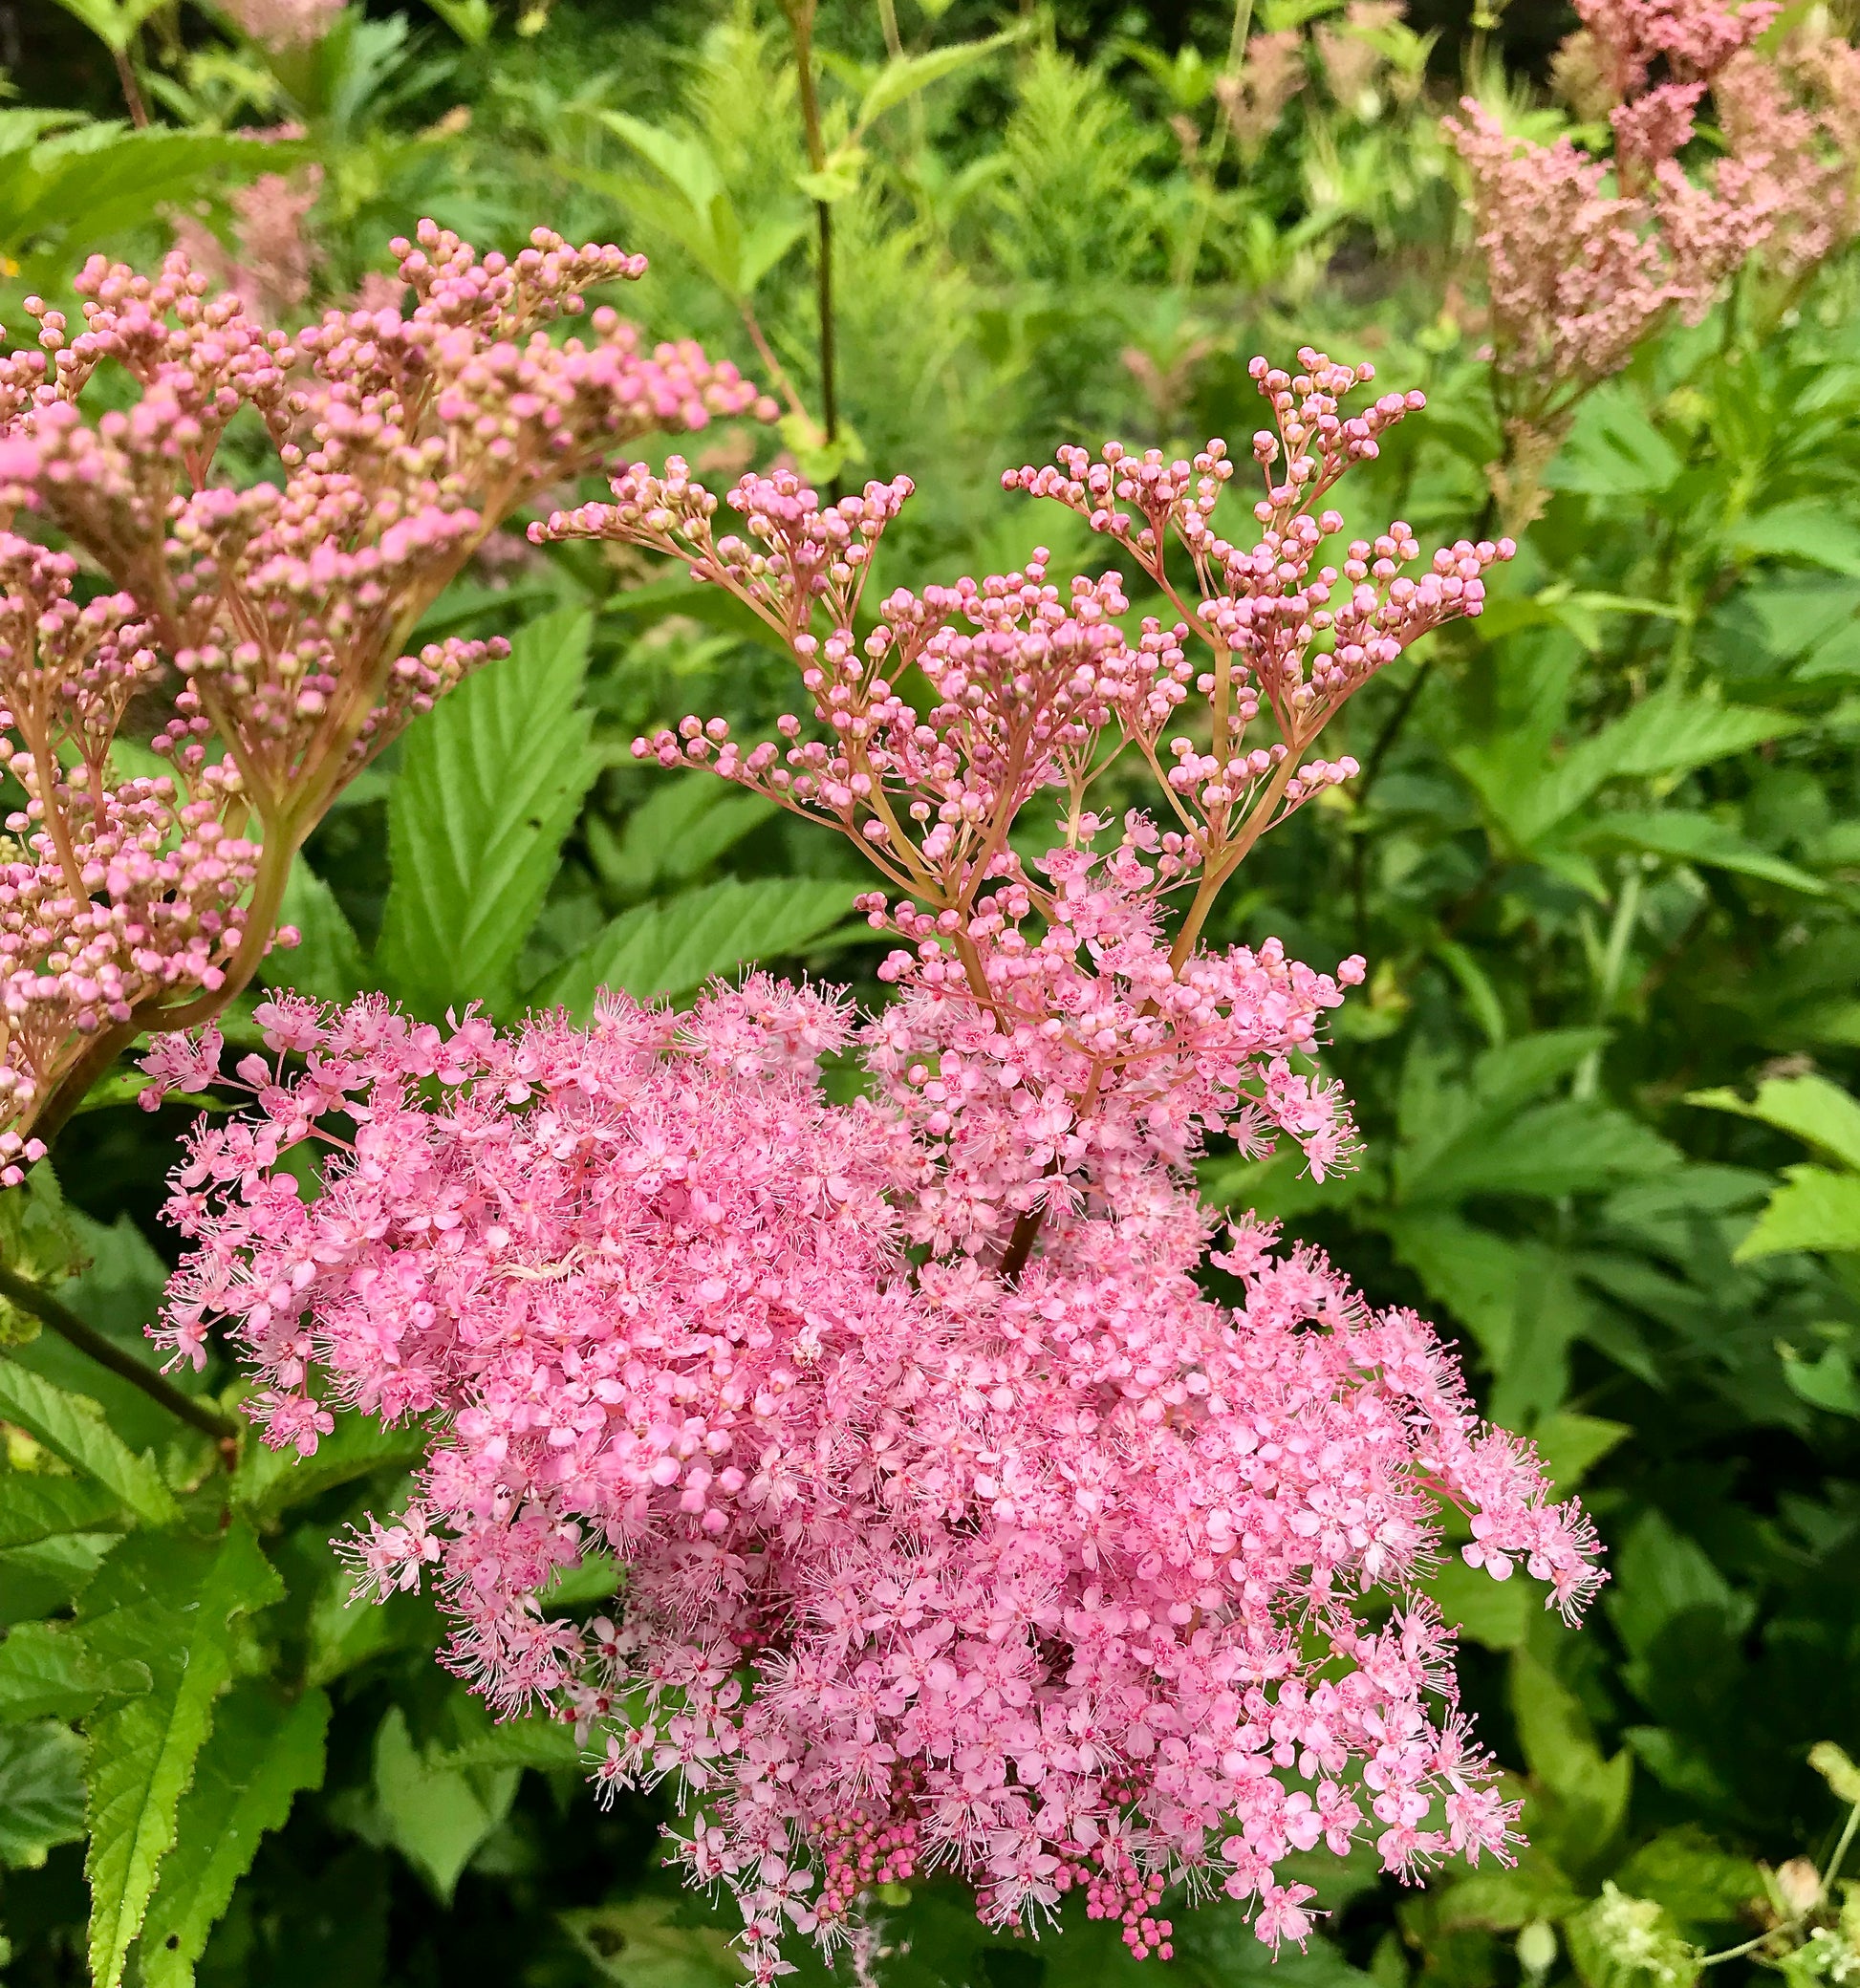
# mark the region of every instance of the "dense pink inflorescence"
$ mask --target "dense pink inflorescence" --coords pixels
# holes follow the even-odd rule
[[[0,749],[27,793],[0,875],[0,1186],[38,1153],[32,1123],[95,1061],[137,1030],[198,1021],[249,981],[270,940],[292,854],[339,790],[400,728],[503,642],[416,640],[421,616],[511,510],[654,429],[697,430],[714,416],[768,411],[754,388],[689,344],[650,347],[607,306],[586,313],[583,292],[643,271],[643,259],[538,230],[516,256],[484,255],[429,222],[393,247],[406,307],[335,312],[291,335],[255,316],[256,283],[220,292],[178,250],[150,277],[94,257],[77,279],[84,323],[29,297],[37,341],[0,361]],[[295,309],[308,293],[309,264],[290,265],[301,195],[274,177],[234,200],[279,304]],[[173,771],[123,781],[110,749],[136,689],[173,696],[153,745]],[[236,487],[220,469],[220,438],[242,416],[262,425],[277,450],[277,479]],[[106,362],[129,374],[131,405],[88,412],[84,391]],[[70,595],[78,554],[118,589],[77,611]],[[552,325],[586,314],[591,336],[552,336]]]
[[[226,1318],[264,1382],[254,1407],[270,1439],[313,1451],[341,1402],[395,1421],[427,1414],[436,1437],[416,1500],[357,1544],[368,1583],[384,1590],[434,1580],[456,1622],[447,1660],[507,1711],[544,1698],[586,1735],[606,1786],[679,1777],[678,1852],[692,1876],[736,1892],[759,1979],[775,1976],[784,1931],[837,1937],[873,1884],[952,1869],[995,1920],[1035,1923],[1073,1889],[1140,1954],[1171,1945],[1161,1896],[1177,1881],[1255,1901],[1261,1938],[1303,1937],[1310,1892],[1278,1869],[1290,1851],[1372,1842],[1388,1869],[1410,1873],[1445,1853],[1504,1852],[1516,1819],[1453,1705],[1450,1635],[1422,1591],[1445,1500],[1472,1520],[1465,1559],[1502,1579],[1519,1563],[1572,1610],[1594,1585],[1592,1536],[1573,1505],[1552,1505],[1528,1447],[1477,1424],[1447,1351],[1412,1313],[1373,1313],[1321,1257],[1243,1223],[1213,1255],[1243,1294],[1223,1305],[1195,1282],[1209,1233],[1183,1165],[1200,1141],[1191,1128],[1131,1113],[1121,1161],[1050,1218],[1045,1245],[1016,1283],[998,1275],[972,1237],[915,1259],[908,1241],[945,1232],[944,1200],[976,1192],[977,1156],[896,1102],[893,1048],[914,1025],[892,1009],[862,1031],[881,1076],[877,1103],[828,1104],[813,1064],[854,1037],[840,1003],[756,978],[677,1018],[610,997],[588,1030],[543,1019],[515,1033],[414,1026],[377,1001],[336,1014],[291,998],[260,1009],[271,1053],[239,1064],[257,1116],[195,1132],[173,1210],[195,1242],[171,1297],[170,1343],[198,1357],[207,1321]],[[625,1565],[624,1614],[580,1626],[538,1604],[551,1578],[599,1547]],[[1257,962],[1233,1029],[1271,1044],[1287,983]],[[318,1128],[330,1141],[314,1200],[276,1162]],[[210,1082],[218,1042],[163,1048],[162,1082]],[[1012,1124],[984,1085],[964,1111]],[[1297,1120],[1267,1097],[1253,1127]]]
[[[218,0],[221,10],[241,32],[277,54],[312,46],[327,34],[342,12],[347,0]]]
[[[1325,551],[1343,521],[1318,504],[1420,397],[1343,405],[1370,375],[1307,351],[1296,373],[1255,364],[1273,424],[1252,441],[1260,491],[1234,540],[1219,515],[1235,465],[1220,441],[1190,461],[1078,450],[1004,480],[1084,514],[1167,605],[1130,634],[1120,574],[1052,581],[1044,552],[1018,573],[888,595],[856,635],[873,550],[911,490],[903,478],[827,505],[792,472],[745,476],[720,504],[676,457],[531,535],[614,538],[681,559],[780,633],[812,707],[746,752],[720,720],[690,717],[635,749],[668,766],[704,765],[850,836],[887,884],[864,908],[898,941],[879,970],[898,997],[861,1024],[834,998],[753,978],[678,1018],[608,997],[592,1025],[417,1026],[376,1001],[335,1013],[285,999],[260,1009],[270,1053],[238,1065],[257,1115],[196,1132],[171,1209],[194,1244],[171,1292],[166,1343],[194,1359],[225,1320],[263,1380],[251,1406],[270,1441],[314,1450],[343,1405],[434,1431],[420,1495],[355,1549],[378,1590],[435,1579],[456,1624],[448,1659],[503,1711],[541,1698],[583,1731],[607,1788],[675,1775],[685,1869],[737,1895],[757,1977],[779,1974],[784,1930],[842,1937],[874,1886],[951,1869],[996,1921],[1032,1924],[1073,1890],[1139,1954],[1170,1951],[1169,1886],[1253,1900],[1262,1939],[1304,1936],[1310,1891],[1282,1871],[1290,1851],[1367,1841],[1404,1873],[1448,1852],[1505,1852],[1514,1819],[1454,1706],[1449,1636],[1423,1590],[1450,1505],[1470,1524],[1469,1563],[1503,1579],[1519,1562],[1573,1612],[1598,1581],[1587,1521],[1550,1497],[1528,1448],[1476,1423],[1449,1355],[1411,1314],[1375,1314],[1321,1258],[1246,1221],[1215,1252],[1191,1169],[1211,1136],[1258,1155],[1289,1138],[1319,1176],[1350,1156],[1345,1103],[1314,1071],[1322,1024],[1364,962],[1319,973],[1268,942],[1213,950],[1199,940],[1213,897],[1261,834],[1357,768],[1316,754],[1318,734],[1361,684],[1443,621],[1477,614],[1504,541],[1421,551],[1405,523]],[[553,1576],[597,1548],[623,1564],[623,1613],[581,1627],[541,1600]],[[1094,810],[1092,787],[1123,749],[1152,768],[1167,818]],[[214,1081],[220,1045],[173,1039],[151,1061],[158,1088]],[[1038,795],[1057,802],[1059,844],[1031,861],[1011,832]],[[865,1096],[831,1105],[814,1073],[823,1054],[857,1059]],[[279,1162],[306,1138],[325,1142],[315,1198]],[[1207,1264],[1239,1281],[1238,1307],[1202,1289]]]
[[[1851,51],[1844,42],[1791,42],[1776,53],[1755,46],[1782,10],[1765,0],[1578,0],[1583,28],[1567,53],[1572,69],[1592,79],[1596,112],[1605,109],[1614,140],[1611,158],[1592,153],[1568,136],[1546,145],[1508,137],[1499,119],[1470,97],[1444,129],[1469,169],[1501,368],[1531,385],[1541,421],[1562,390],[1593,382],[1620,369],[1641,338],[1670,313],[1696,322],[1730,274],[1754,253],[1789,277],[1815,267],[1849,230],[1855,150],[1851,115]],[[1695,170],[1680,162],[1706,113],[1715,115],[1724,141],[1721,157]]]

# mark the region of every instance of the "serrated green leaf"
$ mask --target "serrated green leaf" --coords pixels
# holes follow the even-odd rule
[[[0,1473],[0,1548],[19,1547],[62,1534],[104,1529],[119,1516],[120,1504],[113,1491],[94,1479],[9,1471]]]
[[[166,1860],[141,1933],[141,1977],[146,1988],[192,1988],[194,1966],[266,1833],[284,1826],[297,1792],[321,1785],[330,1705],[326,1695],[314,1689],[288,1701],[270,1684],[253,1681],[236,1686],[220,1704],[178,1815],[175,1847]]]
[[[292,989],[319,1002],[345,1004],[365,988],[367,981],[359,941],[330,887],[299,856],[292,865],[279,913],[279,924],[296,927],[301,942],[292,949],[272,948],[261,964],[259,976],[269,987]]]
[[[69,1625],[37,1622],[16,1625],[0,1643],[0,1724],[12,1724],[44,1718],[77,1718],[89,1713],[102,1698],[138,1695],[152,1688],[153,1678],[147,1664],[135,1656],[100,1657],[78,1630]]]
[[[1567,1195],[1606,1191],[1626,1181],[1659,1173],[1681,1163],[1678,1151],[1641,1122],[1613,1108],[1587,1100],[1564,1099],[1534,1107],[1501,1127],[1481,1127],[1431,1155],[1422,1165],[1396,1163],[1401,1198],[1410,1202],[1450,1202],[1480,1195],[1511,1195],[1555,1199]]]
[[[954,44],[917,54],[894,56],[884,65],[861,100],[854,123],[854,132],[862,132],[884,114],[934,83],[961,72],[1018,37],[1018,31],[1009,31],[981,39]]]
[[[1830,888],[1823,878],[1763,850],[1709,815],[1674,811],[1604,815],[1587,834],[1586,841],[1607,847],[1634,849],[1777,884],[1808,896],[1826,896]]]
[[[232,1486],[233,1501],[263,1523],[284,1511],[338,1485],[390,1467],[403,1470],[422,1453],[425,1438],[418,1426],[388,1429],[378,1418],[354,1411],[337,1411],[334,1414],[335,1430],[321,1438],[314,1455],[302,1458],[292,1446],[273,1448],[255,1442],[244,1459]]]
[[[1655,496],[1670,487],[1684,467],[1680,456],[1650,420],[1629,388],[1607,383],[1585,398],[1568,438],[1544,476],[1546,488],[1599,497]]]
[[[1764,1079],[1750,1100],[1726,1088],[1689,1093],[1686,1103],[1757,1119],[1791,1134],[1832,1157],[1860,1171],[1860,1101],[1826,1078],[1809,1072],[1796,1077]]]
[[[1614,777],[1649,777],[1689,771],[1799,730],[1802,721],[1787,713],[1663,693],[1640,702],[1595,738],[1594,745]]]
[[[591,618],[565,609],[530,623],[517,634],[508,656],[475,673],[411,731],[388,808],[392,875],[377,960],[409,1005],[431,1018],[476,998],[497,1014],[511,1004],[510,974],[559,863],[560,849],[599,766],[589,746],[590,719],[577,701],[587,663]]]
[[[87,1640],[109,1649],[134,1639],[146,1650],[154,1685],[148,1693],[107,1709],[91,1721],[87,1873],[93,1893],[88,1954],[96,1988],[117,1988],[167,1854],[175,1843],[177,1814],[212,1725],[215,1701],[231,1677],[234,1620],[278,1600],[283,1588],[245,1519],[234,1517],[209,1558],[173,1549],[156,1558],[128,1549],[111,1595],[86,1598],[86,1611],[116,1596],[140,1597],[89,1623]]]
[[[109,1426],[99,1406],[88,1397],[67,1392],[11,1359],[0,1355],[0,1415],[24,1427],[56,1456],[107,1487],[127,1507],[152,1525],[173,1524],[179,1517],[179,1508],[150,1458],[132,1453]]]
[[[1772,557],[1794,560],[1841,573],[1860,576],[1860,532],[1849,519],[1824,503],[1812,499],[1790,503],[1742,520],[1736,528],[1732,545],[1742,557]]]
[[[1784,1169],[1785,1184],[1776,1192],[1752,1229],[1735,1250],[1735,1260],[1741,1263],[1789,1251],[1807,1250],[1840,1253],[1860,1250],[1860,1174],[1837,1173],[1808,1164]]]
[[[642,1001],[660,997],[678,999],[749,962],[761,962],[796,951],[833,932],[849,915],[858,887],[849,882],[797,878],[762,878],[746,881],[729,879],[637,908],[613,920],[583,952],[556,972],[532,997],[532,1006],[565,1006],[576,1020],[586,1021],[600,988],[617,988]]]
[[[54,1719],[0,1731],[0,1865],[15,1869],[40,1868],[50,1848],[81,1839],[84,1827],[84,1743],[76,1732]]]
[[[1633,1777],[1633,1757],[1625,1747],[1609,1759],[1602,1757],[1579,1700],[1542,1659],[1522,1647],[1513,1652],[1510,1669],[1510,1704],[1520,1742],[1530,1772],[1558,1804],[1556,1838],[1576,1848],[1583,1862],[1606,1848],[1625,1821]]]
[[[775,812],[775,804],[763,796],[740,791],[709,772],[694,771],[655,784],[644,802],[630,811],[617,837],[608,831],[602,842],[590,833],[591,848],[603,879],[623,895],[642,897],[667,882],[684,882],[698,874]]]
[[[550,1718],[535,1715],[491,1724],[484,1734],[431,1757],[428,1765],[445,1772],[460,1772],[489,1769],[526,1768],[547,1771],[573,1771],[581,1765],[582,1751],[575,1743],[573,1727]]]

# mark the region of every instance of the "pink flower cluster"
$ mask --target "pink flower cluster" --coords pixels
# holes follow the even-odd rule
[[[696,716],[635,750],[671,766],[706,765],[848,834],[887,883],[864,907],[898,942],[880,971],[898,997],[862,1024],[834,997],[753,977],[680,1017],[607,997],[587,1030],[549,1016],[502,1036],[481,1019],[420,1027],[372,999],[336,1013],[292,998],[259,1010],[270,1050],[237,1066],[257,1114],[196,1130],[170,1210],[193,1243],[171,1289],[165,1343],[194,1360],[223,1320],[262,1378],[251,1406],[270,1441],[312,1452],[343,1404],[387,1419],[432,1418],[421,1493],[355,1547],[376,1590],[434,1579],[455,1624],[447,1660],[505,1712],[542,1699],[590,1741],[606,1788],[676,1776],[686,1870],[735,1893],[758,1980],[781,1974],[784,1932],[847,1938],[873,1886],[952,1869],[992,1921],[1034,1926],[1073,1890],[1140,1955],[1170,1952],[1167,1889],[1253,1900],[1262,1939],[1303,1938],[1311,1892],[1282,1870],[1291,1852],[1372,1841],[1390,1870],[1505,1849],[1515,1819],[1455,1709],[1449,1635],[1424,1591],[1447,1502],[1470,1522],[1466,1560],[1503,1580],[1521,1564],[1573,1613],[1599,1581],[1588,1522],[1550,1495],[1528,1447],[1477,1424],[1449,1354],[1411,1313],[1375,1314],[1321,1258],[1245,1222],[1215,1253],[1191,1168],[1211,1136],[1258,1154],[1289,1137],[1320,1175],[1349,1156],[1348,1113],[1310,1060],[1360,959],[1323,975],[1267,943],[1213,953],[1198,938],[1219,888],[1265,831],[1355,766],[1315,756],[1317,735],[1361,683],[1431,628],[1481,610],[1484,573],[1511,546],[1460,543],[1426,562],[1405,524],[1319,561],[1341,520],[1313,507],[1419,397],[1342,406],[1369,375],[1306,352],[1298,374],[1256,366],[1274,423],[1252,445],[1263,486],[1240,542],[1220,533],[1232,459],[1217,441],[1192,462],[1076,452],[1005,481],[1081,510],[1161,601],[1133,637],[1119,574],[1052,583],[1044,554],[1020,573],[888,595],[857,634],[874,549],[911,489],[902,478],[826,505],[792,473],[744,477],[721,506],[677,457],[532,535],[611,537],[677,556],[782,633],[812,707],[748,752]],[[598,1549],[623,1564],[624,1613],[582,1627],[546,1603],[552,1579]],[[1170,820],[1096,812],[1089,790],[1122,750],[1152,768]],[[214,1082],[221,1046],[213,1036],[157,1048],[156,1088]],[[1034,862],[1013,832],[1036,796],[1057,802],[1059,842]],[[823,1055],[856,1057],[866,1094],[831,1105],[815,1075]],[[306,1139],[323,1156],[314,1199],[279,1162]],[[1200,1288],[1204,1259],[1240,1282],[1237,1307]]]
[[[1571,69],[1591,77],[1613,132],[1612,159],[1590,153],[1567,136],[1548,145],[1509,138],[1497,119],[1470,97],[1443,127],[1468,168],[1501,369],[1530,384],[1532,422],[1553,416],[1559,398],[1619,370],[1650,330],[1672,312],[1697,322],[1728,276],[1755,252],[1789,277],[1815,267],[1849,230],[1853,169],[1852,67],[1832,44],[1791,44],[1776,54],[1753,46],[1782,10],[1767,0],[1578,0],[1583,28],[1564,58]],[[1709,97],[1726,143],[1723,155],[1702,172],[1689,172],[1680,160]]]
[[[217,0],[221,10],[239,31],[274,54],[286,54],[313,46],[329,32],[342,12],[347,0]]]
[[[331,313],[295,335],[261,324],[239,293],[217,293],[179,250],[151,278],[95,257],[77,280],[84,323],[29,297],[37,343],[0,357],[0,508],[13,528],[0,544],[0,682],[8,759],[29,792],[0,897],[0,1183],[11,1184],[32,1150],[35,1118],[54,1125],[135,1031],[200,1021],[249,981],[269,942],[292,854],[344,784],[406,724],[500,644],[417,641],[420,618],[505,517],[548,486],[602,465],[613,451],[658,428],[699,429],[713,416],[767,412],[754,388],[686,343],[651,348],[607,307],[591,313],[592,337],[552,337],[552,321],[583,314],[586,289],[642,273],[643,259],[538,230],[516,256],[486,255],[429,223],[393,248],[411,308]],[[154,746],[174,767],[171,778],[120,780],[109,754],[132,687],[154,690],[181,683]],[[240,487],[219,466],[218,443],[245,409],[277,448],[277,477]],[[32,542],[40,535],[79,554],[119,591],[78,612],[70,599],[74,558]],[[135,397],[88,416],[84,391],[107,360],[128,374]],[[82,759],[82,780],[59,764],[68,744]]]
[[[435,1436],[419,1497],[354,1548],[374,1588],[435,1582],[456,1624],[446,1661],[506,1711],[543,1699],[590,1739],[607,1789],[676,1774],[683,1818],[674,1840],[690,1877],[735,1892],[758,1981],[776,1977],[785,1932],[842,1939],[863,1891],[947,1868],[971,1885],[989,1919],[1036,1926],[1074,1889],[1140,1954],[1171,1951],[1166,1888],[1255,1900],[1260,1938],[1304,1937],[1311,1891],[1280,1870],[1289,1852],[1371,1843],[1388,1869],[1410,1873],[1449,1853],[1505,1852],[1516,1819],[1453,1705],[1450,1635],[1420,1587],[1438,1548],[1442,1501],[1472,1518],[1467,1560],[1501,1580],[1521,1565],[1573,1611],[1595,1585],[1592,1534],[1575,1506],[1551,1504],[1528,1446],[1477,1424],[1447,1351],[1412,1313],[1373,1313],[1320,1257],[1243,1224],[1211,1258],[1240,1283],[1237,1307],[1208,1298],[1194,1280],[1209,1230],[1184,1170],[1198,1128],[1135,1105],[1116,1118],[1095,1197],[1060,1214],[1018,1281],[1003,1278],[947,1211],[974,1192],[978,1143],[937,1114],[1011,1135],[1020,1112],[997,1046],[933,1048],[903,1001],[860,1030],[832,997],[754,978],[679,1017],[609,997],[586,1031],[551,1017],[501,1036],[481,1021],[419,1027],[374,1000],[335,1013],[292,997],[260,1008],[270,1054],[241,1061],[256,1117],[197,1129],[171,1209],[195,1244],[172,1288],[168,1343],[199,1359],[208,1321],[226,1319],[264,1382],[253,1408],[271,1440],[313,1452],[341,1401],[394,1421],[427,1415]],[[1270,957],[1228,988],[1226,1068],[1265,1062],[1324,992]],[[597,1549],[625,1566],[624,1615],[580,1626],[543,1602],[551,1579]],[[879,1079],[875,1101],[830,1105],[815,1082],[817,1057],[857,1046]],[[220,1049],[215,1038],[157,1052],[162,1082],[212,1082]],[[279,1158],[309,1136],[323,1143],[321,1193],[308,1201]],[[897,1065],[911,1041],[945,1072],[942,1101]],[[1233,1118],[1219,1078],[1198,1087],[1208,1130]]]

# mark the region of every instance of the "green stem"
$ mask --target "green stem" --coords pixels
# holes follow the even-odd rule
[[[1215,176],[1223,159],[1230,119],[1222,109],[1216,119],[1206,160],[1202,168],[1201,197],[1197,205],[1190,234],[1177,266],[1177,287],[1186,293],[1193,286],[1215,193]],[[1251,26],[1254,0],[1237,0],[1223,76],[1237,79]]]
[[[1642,875],[1637,866],[1629,871],[1618,897],[1603,957],[1597,1005],[1597,1020],[1606,1022],[1617,998],[1629,948],[1637,920],[1642,888]],[[1600,1049],[1591,1049],[1580,1065],[1572,1086],[1572,1096],[1578,1099],[1593,1098],[1599,1084]]]
[[[159,1372],[95,1329],[43,1287],[0,1265],[0,1297],[34,1317],[87,1356],[135,1387],[182,1420],[222,1444],[236,1443],[239,1427],[231,1418],[207,1404],[178,1390]]]
[[[1701,1956],[1698,1964],[1702,1968],[1743,1956],[1761,1948],[1779,1934],[1790,1935],[1801,1930],[1810,1915],[1826,1902],[1840,1869],[1860,1826],[1860,1804],[1856,1804],[1850,1810],[1814,1900],[1789,1920],[1734,1947]]]
[[[831,204],[816,199],[818,345],[824,434],[828,443],[836,440],[838,429],[835,369],[836,352],[833,279],[833,246]],[[825,170],[827,158],[811,55],[811,43],[815,0],[784,0],[793,44],[805,139],[811,172],[817,174]]]

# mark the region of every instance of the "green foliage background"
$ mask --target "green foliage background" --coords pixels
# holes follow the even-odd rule
[[[1366,770],[1263,849],[1211,940],[1280,938],[1318,963],[1361,949],[1373,973],[1339,1019],[1332,1054],[1369,1139],[1360,1168],[1318,1188],[1280,1163],[1208,1162],[1206,1191],[1323,1242],[1379,1301],[1414,1304],[1460,1338],[1482,1401],[1593,1504],[1614,1578],[1580,1633],[1456,1563],[1440,1589],[1463,1627],[1466,1701],[1527,1800],[1525,1859],[1404,1893],[1366,1867],[1320,1876],[1325,1935],[1277,1966],[1285,1988],[1682,1985],[1700,1948],[1737,1944],[1784,1912],[1766,1864],[1825,1855],[1841,1816],[1810,1745],[1860,1740],[1860,263],[1846,255],[1787,300],[1749,283],[1697,330],[1671,329],[1589,400],[1547,475],[1548,500],[1482,621],[1440,636],[1352,703],[1340,740]],[[1327,0],[1261,0],[1258,25],[1306,30],[1308,82],[1256,151],[1221,137],[1214,92],[1235,23],[1210,11],[833,0],[817,32],[833,158],[811,182],[780,14],[703,4],[353,10],[315,55],[269,62],[205,15],[116,0],[38,0],[0,123],[4,317],[98,247],[154,256],[178,206],[228,234],[227,190],[257,171],[320,165],[318,293],[345,298],[418,214],[506,246],[539,220],[653,255],[626,307],[659,335],[694,334],[765,377],[772,355],[801,405],[779,440],[718,433],[694,451],[718,475],[787,443],[821,476],[911,473],[919,492],[883,553],[886,584],[1093,555],[1073,522],[1001,497],[998,473],[1073,439],[1183,447],[1256,425],[1245,358],[1311,341],[1431,398],[1350,497],[1354,520],[1407,517],[1423,542],[1491,522],[1485,467],[1501,453],[1464,224],[1434,119],[1466,75],[1550,129],[1534,71],[1566,21],[1534,0],[1495,27],[1433,13],[1376,27],[1367,80],[1342,94],[1320,35],[1347,26]],[[0,1304],[0,1973],[12,1988],[126,1979],[157,1988],[422,1988],[443,1981],[704,1988],[732,1979],[726,1923],[657,1869],[653,1801],[595,1808],[559,1732],[500,1728],[432,1661],[441,1625],[418,1597],[355,1610],[331,1539],[400,1495],[417,1445],[350,1423],[307,1464],[249,1452],[227,1472],[210,1438]],[[517,653],[467,683],[350,791],[313,842],[287,912],[306,939],[274,971],[321,997],[380,986],[421,1011],[589,1003],[602,983],[676,1000],[750,959],[831,972],[876,998],[851,854],[719,783],[636,769],[634,732],[695,709],[752,731],[783,706],[783,665],[728,604],[585,546],[485,566],[436,609],[430,628],[513,635]],[[155,1219],[184,1109],[141,1115],[117,1088],[73,1123],[27,1193],[0,1201],[0,1256],[139,1360],[172,1242]],[[906,1988],[1076,1988],[1140,1978],[1102,1928],[995,1939],[933,1887],[885,1900],[878,1979]],[[1225,1906],[1184,1914],[1173,1976],[1211,1988],[1262,1978],[1269,1959]],[[842,435],[820,435],[811,195],[833,194]],[[589,1567],[551,1605],[595,1609],[616,1575]],[[1785,1971],[1843,1980],[1832,1934]],[[157,127],[121,121],[117,50]],[[289,119],[304,134],[280,147],[240,134]]]

